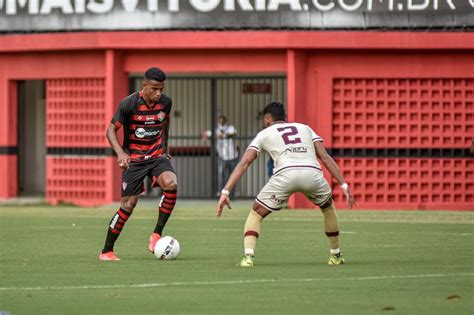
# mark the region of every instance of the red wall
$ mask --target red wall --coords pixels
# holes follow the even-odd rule
[[[196,50],[148,50],[146,51],[137,51],[127,52],[124,56],[123,68],[126,72],[133,73],[142,73],[144,69],[158,64],[169,73],[220,73],[224,72],[239,73],[249,73],[253,72],[264,73],[282,73],[286,72],[286,50],[259,51],[245,50],[212,50],[208,51]]]
[[[72,79],[77,78],[104,78],[104,53],[100,51],[85,51],[79,52],[71,51],[67,53],[59,52],[48,52],[0,53],[0,110],[2,114],[0,118],[0,146],[17,147],[17,125],[18,121],[17,112],[17,90],[16,81],[21,80],[56,79],[60,81],[64,78]],[[16,155],[0,155],[0,198],[7,198],[16,197],[18,192],[18,182],[17,159]],[[50,123],[47,130],[47,146],[57,146],[59,142],[54,140],[60,127],[57,123],[61,118],[54,119],[50,112],[46,124]],[[58,103],[58,107],[66,107],[66,101],[74,100],[74,96],[70,96],[69,99],[61,98]],[[48,105],[47,112],[55,111],[52,107]],[[51,187],[47,184],[46,190],[51,192]],[[61,120],[68,120],[70,117],[64,116]],[[51,169],[47,169],[46,173],[51,175]],[[107,200],[112,202],[112,197]],[[61,112],[60,108],[56,109]]]
[[[16,80],[48,79],[47,131],[48,147],[108,147],[103,134],[118,101],[128,93],[128,74],[141,73],[149,66],[158,65],[171,73],[262,73],[287,75],[289,120],[297,120],[311,125],[325,140],[326,147],[336,149],[373,148],[383,149],[430,148],[468,148],[472,141],[473,127],[474,33],[320,32],[101,32],[23,35],[7,35],[0,37],[0,137],[0,147],[16,147],[17,135]],[[361,208],[450,209],[473,209],[474,176],[472,158],[395,158],[346,157],[336,159],[354,190]],[[47,197],[52,203],[62,200],[85,205],[105,204],[119,198],[120,173],[112,157],[101,157],[95,163],[88,158],[47,156]],[[16,155],[2,154],[0,161],[0,199],[13,197],[17,195]],[[80,113],[86,111],[91,101],[100,103],[100,110],[94,116],[94,131],[86,119],[80,118]],[[54,84],[79,93],[72,103]],[[291,198],[290,205],[296,207],[311,206],[300,196]],[[64,128],[74,114],[79,118],[72,133]],[[334,184],[335,198],[339,207],[345,206],[339,188]],[[418,131],[406,130],[417,125]],[[382,116],[373,118],[372,111]],[[89,176],[92,168],[95,175]]]
[[[337,149],[369,148],[382,149],[411,149],[434,148],[443,149],[470,148],[474,139],[474,57],[472,52],[405,52],[401,53],[387,52],[351,52],[331,51],[313,53],[306,64],[306,91],[307,106],[296,114],[295,119],[311,125],[324,138],[326,147]],[[337,160],[353,189],[361,208],[420,209],[474,209],[474,159],[418,158],[341,158]],[[338,206],[345,207],[341,191],[334,183],[335,198]],[[311,205],[300,195],[295,201],[295,207],[307,207]],[[439,167],[443,169],[441,176]]]

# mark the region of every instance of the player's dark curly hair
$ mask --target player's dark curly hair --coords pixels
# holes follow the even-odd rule
[[[264,110],[263,111],[263,115],[267,114],[271,115],[274,121],[284,121],[286,120],[286,116],[285,109],[283,104],[279,102],[272,102],[265,106]]]
[[[144,77],[147,80],[152,80],[160,82],[162,82],[166,80],[166,74],[160,69],[155,67],[151,67],[145,72]]]

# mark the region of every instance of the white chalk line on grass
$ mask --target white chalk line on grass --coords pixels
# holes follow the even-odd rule
[[[74,225],[76,226],[68,225],[64,225],[62,226],[40,226],[24,226],[25,228],[43,230],[47,229],[56,230],[66,230],[70,229],[83,230],[93,230],[97,227],[84,226]],[[438,235],[461,236],[474,236],[474,233],[462,232],[422,232],[416,231],[415,233],[419,235]],[[272,228],[266,227],[266,230],[271,231],[276,230],[280,232],[295,232],[312,233],[316,232],[318,233],[322,231],[318,229],[284,229]],[[362,231],[364,232],[346,231],[341,231],[340,234],[368,234],[372,233],[377,234],[400,234],[400,232],[382,231],[372,232]],[[239,232],[243,229],[196,229],[193,231],[200,231],[221,232],[225,233],[232,232]],[[144,230],[149,230],[149,227],[135,227],[135,229]],[[175,228],[175,230],[179,230],[179,228]]]
[[[59,290],[76,290],[99,289],[112,289],[135,288],[151,288],[162,287],[185,286],[201,286],[224,285],[256,284],[267,283],[291,283],[308,282],[331,281],[360,281],[383,280],[419,279],[426,278],[434,278],[469,277],[473,277],[474,273],[462,273],[460,274],[432,274],[410,275],[375,276],[363,277],[328,278],[314,278],[292,279],[265,279],[243,280],[215,281],[203,281],[181,282],[157,283],[128,284],[118,285],[94,285],[72,286],[31,287],[0,287],[0,291],[36,291]]]

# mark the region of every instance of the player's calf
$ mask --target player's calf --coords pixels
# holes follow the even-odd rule
[[[159,204],[159,213],[157,222],[154,231],[150,237],[148,246],[148,250],[153,253],[154,252],[154,248],[157,242],[160,238],[163,232],[163,230],[166,224],[174,209],[176,203],[177,197],[177,190],[163,190],[163,194]]]
[[[113,248],[115,243],[122,231],[132,212],[129,212],[122,208],[120,208],[114,215],[111,220],[109,224],[108,230],[104,247],[102,251],[103,254],[113,252]]]

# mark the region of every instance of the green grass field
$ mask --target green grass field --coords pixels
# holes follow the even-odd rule
[[[340,211],[342,248],[347,264],[340,266],[327,266],[328,246],[323,230],[322,215],[317,211],[283,211],[265,218],[257,250],[256,267],[247,269],[234,267],[241,257],[243,226],[251,202],[238,202],[219,219],[215,219],[214,202],[180,200],[165,232],[180,240],[182,251],[177,261],[158,261],[147,250],[147,241],[156,220],[155,202],[142,201],[129,221],[116,245],[116,251],[122,262],[98,262],[97,255],[103,244],[107,225],[117,206],[93,209],[71,207],[25,206],[0,206],[0,310],[12,315],[29,314],[317,314],[474,314],[474,212]]]

